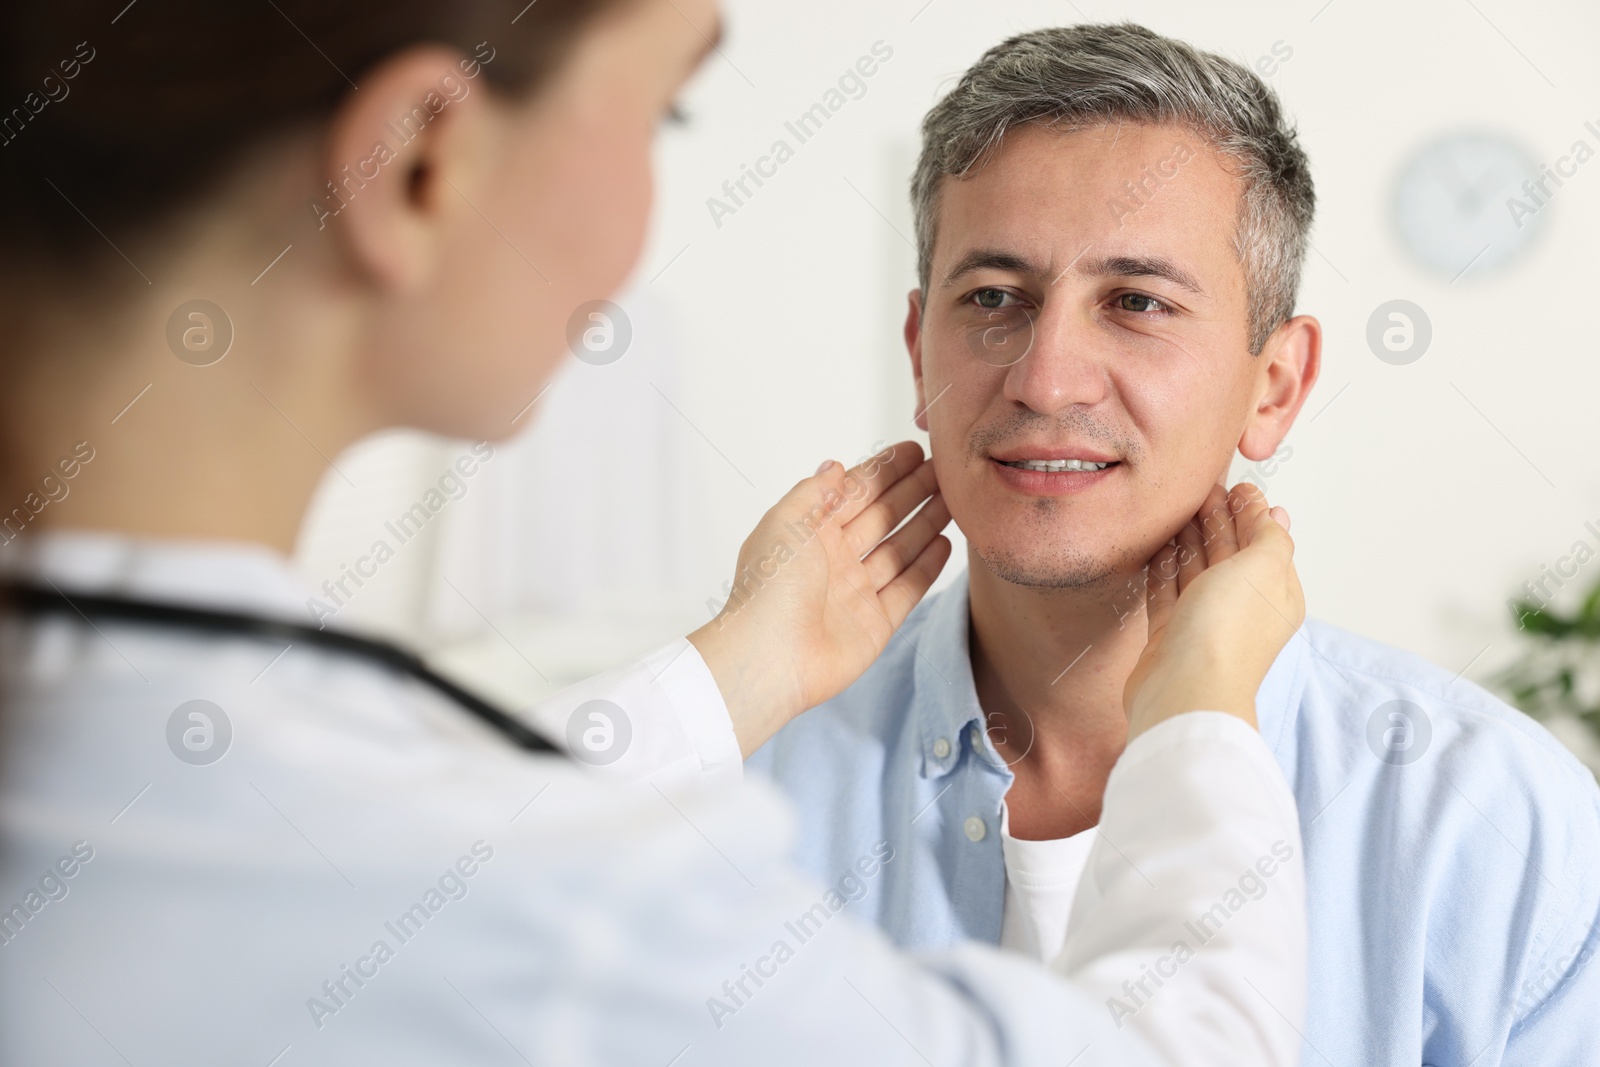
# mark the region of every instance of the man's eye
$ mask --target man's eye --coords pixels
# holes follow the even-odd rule
[[[1117,305],[1120,310],[1141,313],[1156,311],[1171,311],[1162,301],[1145,294],[1135,293],[1124,293],[1117,298]]]
[[[1003,290],[991,288],[985,288],[977,291],[972,297],[977,306],[988,309],[996,309],[1005,306],[1006,301],[1012,295]]]

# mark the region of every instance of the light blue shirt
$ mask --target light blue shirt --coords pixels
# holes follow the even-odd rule
[[[1309,619],[1273,665],[1257,697],[1257,720],[1299,804],[1308,882],[1310,975],[1304,1065],[1594,1066],[1600,1063],[1600,791],[1591,774],[1540,726],[1479,688],[1421,659]],[[966,937],[999,944],[1005,883],[999,810],[1014,777],[985,735],[968,656],[968,585],[965,578],[918,607],[874,666],[843,695],[797,719],[749,759],[747,767],[770,774],[802,807],[798,861],[819,876],[841,869],[873,842],[887,838],[900,858],[863,909],[906,949],[935,949]]]

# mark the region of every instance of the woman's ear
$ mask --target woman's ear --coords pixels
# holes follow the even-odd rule
[[[927,431],[926,403],[922,362],[920,321],[921,313],[921,289],[914,289],[909,292],[907,316],[903,328],[904,337],[911,362],[916,396],[916,406],[914,412],[914,423],[920,430]]]
[[[1282,324],[1270,337],[1260,353],[1254,359],[1260,361],[1252,404],[1238,447],[1240,454],[1253,462],[1271,457],[1290,429],[1320,373],[1321,331],[1319,322],[1312,316],[1297,316]]]
[[[470,206],[466,201],[478,183],[488,111],[487,86],[463,73],[470,61],[458,51],[439,46],[424,46],[399,52],[365,74],[359,88],[348,93],[332,118],[314,213],[321,229],[330,232],[360,273],[380,286],[405,293],[426,284],[437,272],[444,231]]]

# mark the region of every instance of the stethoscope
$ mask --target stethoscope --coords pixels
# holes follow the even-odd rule
[[[434,671],[417,654],[389,642],[264,616],[109,595],[62,591],[52,587],[10,582],[0,585],[0,601],[4,607],[27,615],[55,614],[70,617],[76,616],[93,625],[96,619],[137,623],[174,629],[227,633],[310,645],[391,668],[436,690],[494,729],[519,748],[536,752],[560,752],[556,746],[504,711]]]

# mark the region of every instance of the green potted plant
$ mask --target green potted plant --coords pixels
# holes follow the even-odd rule
[[[1567,614],[1549,604],[1515,597],[1510,603],[1524,639],[1525,654],[1490,679],[1488,685],[1524,712],[1553,726],[1562,719],[1578,725],[1595,745],[1600,747],[1600,582],[1596,583],[1576,609]]]

